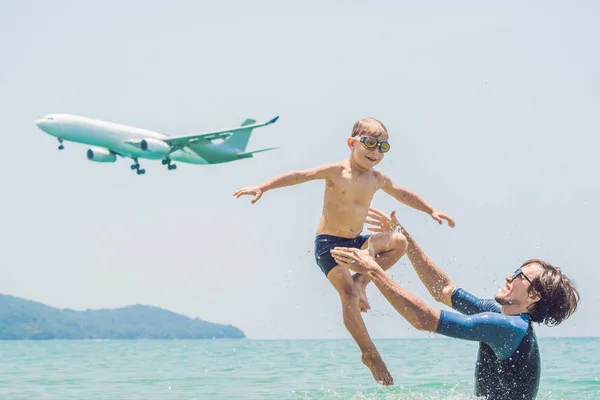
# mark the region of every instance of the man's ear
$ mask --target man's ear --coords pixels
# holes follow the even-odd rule
[[[540,294],[534,291],[532,291],[528,294],[528,298],[531,299],[532,303],[532,304],[538,302],[541,298]]]
[[[347,142],[348,147],[352,149],[354,141],[354,138],[352,137],[348,137]]]

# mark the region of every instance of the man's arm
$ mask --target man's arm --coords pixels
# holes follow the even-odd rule
[[[407,254],[417,274],[429,292],[435,300],[448,306],[452,307],[452,294],[457,286],[451,281],[450,277],[429,258],[407,231],[402,228],[402,232],[407,239],[408,245]]]
[[[503,360],[511,356],[518,347],[528,329],[528,320],[518,315],[506,315],[495,312],[482,312],[467,316],[459,313],[448,311],[441,311],[438,327],[436,333],[449,337],[460,339],[487,343],[493,350],[498,358]]]
[[[257,186],[250,187],[239,189],[232,194],[237,198],[243,195],[253,195],[255,196],[251,202],[253,204],[261,197],[263,193],[269,190],[295,185],[313,180],[322,179],[330,179],[333,177],[335,170],[340,166],[337,164],[326,164],[319,167],[311,169],[289,172],[275,177]]]
[[[409,292],[392,279],[387,273],[376,264],[378,268],[374,268],[367,273],[376,286],[394,308],[414,327],[419,330],[435,332],[438,326],[440,318],[440,310],[429,307],[424,301]]]
[[[408,246],[407,253],[412,264],[419,277],[433,297],[438,301],[443,303],[464,314],[471,315],[483,312],[494,312],[499,313],[501,309],[500,305],[492,299],[481,299],[473,295],[461,288],[457,288],[447,275],[430,259],[406,230],[398,221],[395,216],[395,211],[388,215],[374,208],[369,208],[368,218],[365,222],[374,226],[367,229],[374,232],[394,232],[399,230],[407,239]]]
[[[417,274],[432,296],[438,301],[452,307],[452,295],[456,287],[447,274],[446,274],[430,259],[406,230],[398,221],[395,216],[395,210],[389,215],[370,207],[368,216],[369,218],[365,222],[374,226],[367,229],[374,232],[393,232],[398,230],[406,237],[408,245],[407,250],[407,254]]]
[[[457,290],[457,286],[452,282],[448,275],[429,258],[405,229],[401,226],[401,231],[407,239],[408,245],[407,254],[417,274],[430,293],[436,300],[465,314],[471,315],[483,312],[500,312],[500,306],[492,299],[481,299],[473,295],[461,288]]]
[[[528,320],[520,316],[509,316],[494,312],[483,312],[469,317],[458,313],[434,309],[430,307],[420,299],[409,292],[392,279],[377,263],[371,256],[355,248],[336,247],[330,251],[338,264],[362,274],[367,274],[392,306],[413,326],[420,330],[435,332],[450,337],[488,343],[499,358],[504,359],[510,356],[518,346],[528,329]]]
[[[420,299],[403,288],[377,265],[370,268],[368,273],[375,285],[398,312],[417,329],[433,332],[454,338],[488,343],[499,359],[503,360],[512,355],[525,335],[529,324],[519,316],[507,316],[499,313],[491,312],[479,313],[473,316],[466,316],[455,312],[441,311],[430,307]]]
[[[414,327],[419,330],[432,331],[436,331],[440,317],[440,311],[430,307],[423,301],[409,292],[392,279],[377,263],[371,256],[355,248],[336,247],[330,251],[333,257],[340,266],[346,267],[359,273],[368,275],[376,286],[386,298],[391,305]]]

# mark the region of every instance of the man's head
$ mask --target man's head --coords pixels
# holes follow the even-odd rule
[[[351,158],[360,166],[367,169],[371,168],[378,164],[384,157],[384,153],[389,150],[388,137],[388,133],[386,127],[379,121],[373,118],[364,118],[357,121],[354,126],[351,135],[348,139],[348,145],[351,150]]]
[[[496,301],[504,306],[513,306],[530,314],[532,321],[552,326],[560,324],[564,320],[568,318],[576,311],[580,298],[578,291],[570,280],[560,269],[542,260],[536,259],[527,260],[516,272],[506,276],[506,284],[495,297]]]

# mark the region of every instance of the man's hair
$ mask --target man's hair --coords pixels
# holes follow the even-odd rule
[[[383,134],[388,134],[387,130],[383,123],[376,119],[370,117],[366,118],[363,118],[357,121],[354,125],[351,136],[353,137],[358,136],[370,136],[377,137]]]
[[[535,263],[541,266],[543,270],[539,275],[532,279],[532,283],[529,289],[530,293],[536,293],[540,296],[540,300],[530,306],[529,311],[532,321],[544,324],[548,326],[555,326],[571,316],[576,310],[580,300],[580,296],[573,282],[562,272],[560,268],[554,266],[549,263],[539,259],[531,259],[523,263],[522,267]]]

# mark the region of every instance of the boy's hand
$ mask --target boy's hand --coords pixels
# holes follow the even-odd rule
[[[254,197],[251,201],[251,205],[252,204],[259,200],[263,193],[263,191],[260,187],[256,186],[257,187],[251,187],[239,189],[235,192],[232,194],[237,198],[238,198],[243,195],[254,195]]]
[[[444,213],[434,210],[431,214],[432,218],[439,222],[440,225],[444,222],[442,220],[444,219],[448,221],[448,225],[452,228],[456,227],[455,226],[455,223],[453,219]]]

